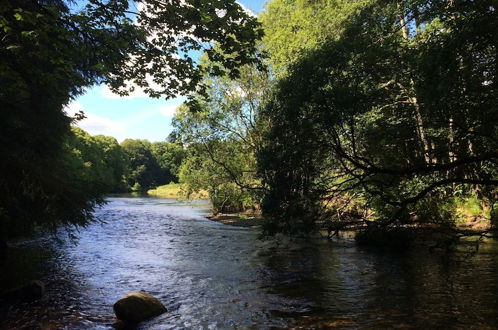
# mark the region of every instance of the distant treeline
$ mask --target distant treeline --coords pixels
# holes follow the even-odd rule
[[[169,183],[178,183],[178,169],[186,153],[179,144],[164,142],[151,142],[147,140],[127,139],[120,144],[112,137],[100,135],[92,136],[78,127],[73,127],[72,131],[67,140],[67,152],[74,170],[87,185],[92,186],[94,190],[103,193],[116,193],[134,191],[145,192],[152,188]]]

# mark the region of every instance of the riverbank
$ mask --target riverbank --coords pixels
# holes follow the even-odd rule
[[[156,188],[147,191],[147,195],[161,198],[176,199],[185,199],[186,195],[182,188],[180,184],[173,183],[169,183],[169,184],[156,187]],[[188,197],[195,199],[208,199],[209,197],[207,191],[201,191],[197,193],[194,193]]]
[[[207,216],[208,220],[219,222],[223,224],[233,226],[240,227],[244,227],[255,228],[259,227],[263,224],[264,220],[260,212],[247,211],[245,212],[221,213],[214,215]]]
[[[261,213],[253,211],[246,211],[244,212],[222,213],[205,216],[210,220],[222,223],[223,224],[239,227],[261,227],[263,220]],[[180,184],[171,183],[147,191],[147,195],[155,197],[181,200],[185,198],[185,193],[182,189]],[[191,195],[190,198],[199,199],[208,199],[208,193],[205,191],[201,191]]]

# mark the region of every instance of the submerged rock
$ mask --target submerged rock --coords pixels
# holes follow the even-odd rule
[[[38,299],[42,297],[45,291],[45,287],[44,283],[38,280],[33,280],[18,287],[11,289],[0,294],[0,298],[5,299],[12,299],[31,300]]]
[[[136,291],[138,292],[133,292],[120,299],[114,304],[113,308],[117,318],[128,324],[136,324],[145,320],[164,313],[167,311],[166,307],[155,297],[147,293]]]

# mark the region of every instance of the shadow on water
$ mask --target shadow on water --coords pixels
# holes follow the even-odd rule
[[[309,306],[304,311],[288,316],[293,320],[291,324],[298,328],[326,328],[330,327],[351,328],[456,328],[464,329],[473,328],[496,328],[498,324],[498,262],[497,243],[488,243],[476,256],[463,251],[442,255],[432,254],[421,250],[399,251],[389,249],[357,247],[353,242],[338,242],[331,243],[319,242],[314,246],[295,253],[283,251],[269,257],[267,264],[269,269],[274,269],[273,275],[269,280],[272,292],[303,301],[301,306]]]
[[[349,240],[303,242],[266,251],[268,244],[257,239],[257,232],[249,229],[222,225],[205,219],[208,207],[205,201],[196,201],[190,204],[155,198],[124,198],[110,197],[108,204],[95,213],[104,224],[93,224],[79,233],[77,246],[68,241],[58,244],[43,238],[10,249],[0,260],[3,271],[0,277],[3,288],[35,278],[41,278],[47,285],[47,293],[42,299],[32,302],[4,302],[0,308],[1,329],[35,328],[108,329],[113,322],[112,304],[127,292],[138,290],[146,290],[164,302],[169,312],[140,325],[144,329],[209,328],[383,328],[494,328],[498,323],[498,250],[496,242],[487,244],[475,255],[457,252],[450,255],[429,254],[424,251],[400,251],[359,247]]]

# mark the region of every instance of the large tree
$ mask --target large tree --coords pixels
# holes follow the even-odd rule
[[[496,207],[496,197],[498,149],[497,141],[498,111],[495,100],[498,95],[498,38],[496,1],[393,1],[373,0],[344,24],[339,38],[333,38],[318,49],[303,56],[289,69],[288,76],[281,81],[272,101],[263,114],[272,123],[263,150],[259,155],[261,173],[270,188],[265,204],[268,212],[275,216],[280,231],[313,230],[318,220],[347,219],[343,211],[358,201],[367,212],[352,212],[360,220],[374,220],[385,228],[420,221],[451,224],[451,200],[456,197],[477,195],[488,208]]]
[[[254,41],[261,35],[255,19],[247,14],[234,0],[222,1],[168,1],[146,0],[138,2],[124,0],[92,1],[71,6],[72,2],[60,0],[7,0],[0,3],[0,133],[2,137],[1,154],[5,156],[0,166],[0,236],[6,237],[6,227],[14,227],[20,222],[29,224],[86,223],[98,194],[71,188],[72,176],[62,162],[63,143],[69,131],[71,119],[63,111],[64,106],[91,85],[104,82],[110,85],[114,91],[125,94],[136,87],[144,88],[151,96],[184,94],[197,89],[202,92],[199,82],[204,70],[192,56],[198,50],[204,50],[212,60],[218,64],[216,73],[225,73],[236,77],[239,65],[253,62]]]
[[[120,144],[126,155],[129,166],[129,172],[127,176],[127,183],[130,188],[135,191],[146,191],[161,184],[162,177],[161,176],[162,172],[157,160],[153,154],[152,145],[148,140],[130,139],[126,139]]]
[[[175,133],[187,148],[187,154],[179,172],[180,182],[184,184],[188,193],[204,190],[208,192],[215,211],[238,211],[251,207],[258,207],[262,189],[260,182],[256,177],[256,165],[255,154],[261,146],[261,140],[263,124],[259,121],[259,112],[262,103],[266,102],[266,95],[270,85],[270,81],[266,72],[257,70],[254,66],[244,66],[238,79],[232,79],[207,75],[204,79],[207,89],[207,99],[202,95],[197,94],[195,107],[183,106],[178,109],[173,121]]]
[[[128,191],[124,181],[128,168],[128,164],[125,152],[118,143],[115,138],[101,135],[92,136],[83,130],[77,127],[73,127],[72,131],[69,135],[65,144],[66,152],[70,158],[72,158],[76,167],[72,171],[79,176],[86,186],[91,187],[96,191],[108,193]]]
[[[157,162],[160,168],[160,178],[158,184],[178,183],[179,168],[185,156],[185,151],[182,145],[178,143],[164,142],[154,142],[151,146],[151,150],[153,155]]]

